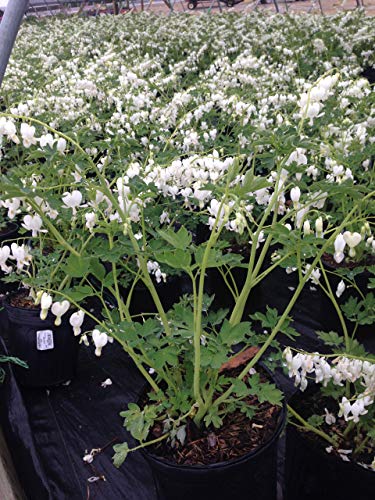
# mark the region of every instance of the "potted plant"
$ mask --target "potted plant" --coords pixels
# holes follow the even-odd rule
[[[290,377],[295,378],[295,383],[303,392],[308,387],[303,397],[295,395],[288,404],[290,420],[287,430],[286,465],[286,497],[291,500],[303,497],[311,500],[319,493],[324,499],[337,495],[344,499],[350,499],[355,491],[359,498],[371,498],[375,483],[375,468],[374,459],[375,445],[374,426],[375,410],[374,403],[375,359],[373,355],[369,355],[359,343],[346,336],[346,346],[344,338],[333,332],[319,334],[326,345],[327,354],[317,353],[294,352],[290,347],[283,352]],[[310,381],[320,385],[308,388]]]

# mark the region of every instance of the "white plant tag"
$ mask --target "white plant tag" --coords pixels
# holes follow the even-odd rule
[[[53,334],[53,330],[42,330],[36,332],[37,336],[37,350],[42,350],[40,351],[52,349],[54,348]]]

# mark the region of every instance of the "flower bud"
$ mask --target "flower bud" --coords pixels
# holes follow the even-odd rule
[[[69,320],[70,325],[73,326],[73,332],[75,336],[76,336],[80,335],[81,331],[81,327],[83,323],[85,314],[82,310],[80,310],[72,314]]]
[[[44,291],[41,297],[41,310],[40,317],[43,321],[44,320],[47,318],[49,308],[51,307],[52,303],[52,296],[45,292]]]
[[[293,188],[292,188],[290,193],[290,197],[294,204],[297,204],[300,198],[301,194],[300,188],[297,186]]]
[[[322,238],[323,236],[323,222],[322,217],[320,217],[316,220],[315,224],[316,234],[317,237]]]
[[[305,220],[303,226],[304,235],[307,236],[311,234],[311,229],[310,222],[307,220]]]

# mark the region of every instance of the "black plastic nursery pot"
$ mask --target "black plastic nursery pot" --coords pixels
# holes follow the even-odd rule
[[[142,453],[150,465],[156,485],[156,489],[159,500],[227,500],[231,498],[235,499],[258,500],[276,500],[277,480],[277,453],[278,439],[285,425],[286,419],[286,410],[284,406],[279,416],[278,426],[270,440],[257,449],[233,460],[214,464],[193,466],[179,465],[152,454],[146,448],[142,449]]]
[[[8,321],[8,334],[10,353],[28,364],[28,370],[14,365],[13,369],[18,382],[22,385],[28,387],[46,387],[56,385],[70,380],[75,376],[79,343],[78,339],[74,336],[72,327],[67,318],[63,316],[61,326],[54,326],[55,317],[50,312],[45,320],[40,320],[40,309],[25,309],[12,306],[7,298],[4,303]]]
[[[290,425],[287,427],[286,440],[285,500],[331,500],[335,499],[346,500],[373,500],[375,495],[375,472],[367,469],[353,462],[347,462],[336,456],[327,452],[302,432]]]

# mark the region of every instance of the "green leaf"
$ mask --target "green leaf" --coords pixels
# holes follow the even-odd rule
[[[100,260],[91,257],[90,262],[90,270],[95,277],[96,278],[102,282],[106,274],[106,270],[102,263],[101,265]]]
[[[267,382],[260,382],[260,375],[257,373],[248,378],[248,383],[250,387],[249,393],[257,396],[260,403],[267,401],[271,404],[280,406],[283,398],[283,394],[274,384]]]
[[[239,343],[245,339],[246,335],[250,332],[251,328],[250,322],[242,322],[234,326],[231,325],[227,319],[225,319],[221,328],[219,337],[221,341],[224,345],[230,346]]]
[[[71,277],[79,278],[83,277],[88,274],[90,266],[90,259],[88,258],[79,257],[75,255],[71,254],[67,259],[67,263],[65,267],[65,273]]]
[[[236,378],[232,378],[231,381],[234,386],[234,393],[240,398],[247,396],[249,393],[249,389],[245,382]]]
[[[333,331],[328,332],[318,331],[316,333],[319,339],[323,341],[327,346],[332,346],[339,347],[343,345],[344,343],[344,337]]]
[[[86,298],[90,296],[94,295],[94,293],[91,287],[87,285],[83,286],[77,286],[63,292],[71,301],[81,302]]]
[[[241,413],[243,413],[248,417],[246,418],[252,419],[256,413],[254,408],[246,403],[244,402],[240,402],[240,409]]]
[[[265,188],[269,187],[271,184],[266,178],[254,176],[253,170],[249,170],[245,175],[241,185],[238,187],[237,192],[240,196]]]
[[[166,251],[161,253],[157,253],[155,256],[159,263],[164,263],[168,265],[173,268],[180,269],[186,269],[190,267],[191,261],[191,255],[185,250],[177,249],[173,251]]]
[[[223,422],[222,418],[218,415],[218,411],[219,410],[214,407],[212,407],[205,417],[204,421],[207,427],[212,424],[215,428],[219,428],[222,426]]]
[[[115,455],[112,457],[114,466],[118,468],[122,465],[125,460],[126,459],[129,452],[130,451],[127,443],[125,441],[124,443],[118,444],[113,446],[113,450],[115,451]]]
[[[161,230],[157,231],[160,236],[172,246],[178,249],[187,251],[186,250],[192,242],[192,236],[183,225],[176,233],[173,229]]]
[[[318,428],[322,425],[324,421],[324,418],[325,417],[314,414],[315,415],[311,415],[307,420],[307,422],[311,425],[316,428]]]

